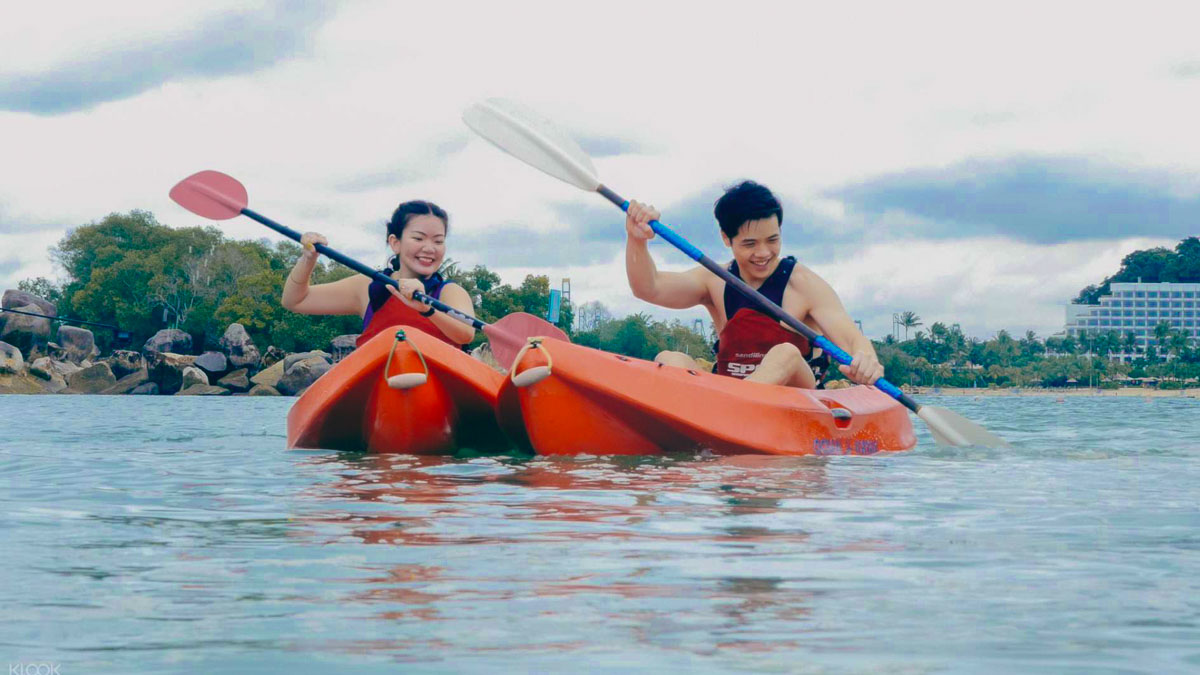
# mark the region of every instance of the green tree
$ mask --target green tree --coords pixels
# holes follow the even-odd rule
[[[908,340],[908,330],[922,325],[921,319],[915,312],[909,311],[904,311],[900,317],[900,322],[905,330],[905,340]]]

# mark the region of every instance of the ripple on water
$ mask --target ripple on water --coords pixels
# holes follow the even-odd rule
[[[920,446],[912,452],[877,457],[427,458],[281,450],[288,399],[9,397],[0,399],[0,422],[7,431],[0,455],[0,542],[7,554],[0,576],[0,602],[24,620],[0,624],[0,643],[22,658],[57,660],[77,670],[327,671],[331,668],[473,671],[615,669],[879,671],[1188,671],[1200,664],[1200,522],[1196,486],[1200,477],[1200,402],[1072,398],[1061,404],[1029,397],[937,400],[1003,433],[1015,446],[1007,449],[941,449],[919,428]]]

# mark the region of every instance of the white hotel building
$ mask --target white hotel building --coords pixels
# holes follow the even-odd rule
[[[1133,331],[1142,350],[1153,341],[1154,327],[1164,320],[1175,330],[1187,333],[1193,340],[1200,339],[1200,283],[1135,283],[1113,282],[1108,295],[1101,296],[1097,305],[1070,304],[1066,309],[1066,334],[1078,338],[1088,333],[1105,333],[1115,331],[1123,337]],[[1130,357],[1115,354],[1114,357]]]

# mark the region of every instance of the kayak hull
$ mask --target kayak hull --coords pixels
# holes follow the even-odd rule
[[[527,350],[514,365],[513,378],[505,378],[500,391],[497,413],[503,428],[523,430],[521,442],[534,452],[547,455],[612,454],[643,455],[706,450],[719,454],[823,455],[870,454],[908,450],[916,443],[910,415],[902,405],[873,387],[857,386],[839,390],[808,390],[750,382],[630,358],[556,340],[545,340],[539,347]]]
[[[494,411],[502,374],[442,341],[412,327],[400,326],[381,332],[345,358],[310,386],[288,413],[288,447],[428,455],[450,453],[463,446],[485,451],[499,451],[511,447],[498,427]],[[414,384],[414,375],[428,372],[421,383]],[[403,339],[397,339],[397,331],[403,331]],[[392,361],[384,377],[390,354]]]

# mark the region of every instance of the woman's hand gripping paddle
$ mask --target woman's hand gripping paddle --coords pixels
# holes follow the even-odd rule
[[[591,160],[575,142],[551,122],[525,107],[502,99],[490,99],[467,108],[463,116],[464,122],[478,134],[507,153],[552,176],[584,190],[598,193],[623,210],[628,210],[628,202],[601,183]],[[842,364],[850,365],[852,357],[733,275],[667,226],[657,221],[650,221],[654,232],[735,288],[773,317],[799,332]],[[1001,447],[1008,445],[1003,439],[948,409],[920,405],[894,385],[882,378],[873,384],[906,406],[928,425],[937,442],[944,445]]]
[[[231,176],[210,170],[196,173],[174,186],[170,192],[171,199],[194,214],[213,220],[226,220],[243,215],[297,242],[302,241],[300,233],[255,212],[247,207],[248,195],[244,186]],[[565,333],[556,326],[538,317],[522,312],[512,313],[490,324],[459,311],[421,292],[414,292],[413,297],[481,331],[487,336],[494,356],[499,363],[507,368],[530,337],[547,337],[569,341]],[[317,251],[357,272],[394,287],[398,287],[398,282],[387,275],[322,244],[314,244]]]

